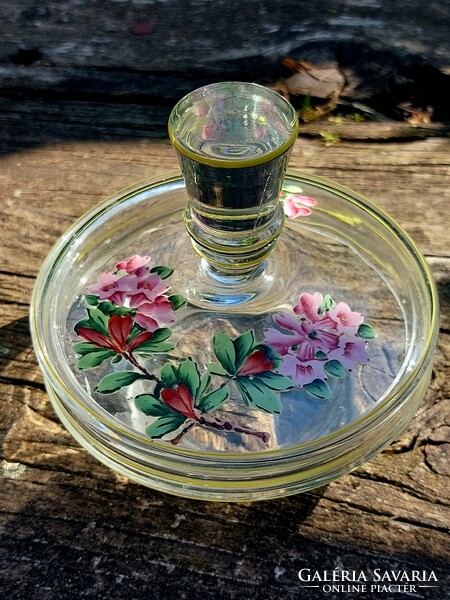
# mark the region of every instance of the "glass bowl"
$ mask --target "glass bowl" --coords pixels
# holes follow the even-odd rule
[[[193,247],[184,225],[187,193],[180,173],[143,182],[112,197],[85,215],[57,242],[40,271],[32,298],[31,325],[34,346],[54,410],[75,439],[106,466],[135,481],[161,491],[204,500],[237,501],[266,499],[298,493],[327,483],[362,464],[396,438],[414,414],[428,387],[437,335],[437,297],[428,267],[414,243],[393,220],[364,198],[332,182],[291,170],[284,181],[281,197],[287,218],[275,249],[252,281],[240,281],[240,294],[227,298],[228,281],[210,277]]]

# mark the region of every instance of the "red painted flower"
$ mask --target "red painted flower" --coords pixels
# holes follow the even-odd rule
[[[165,404],[174,410],[180,413],[186,417],[195,420],[199,420],[194,411],[194,401],[188,389],[185,385],[181,384],[175,389],[166,388],[161,391],[161,397]]]
[[[265,353],[261,350],[257,350],[250,355],[246,359],[237,372],[237,375],[243,376],[247,376],[254,375],[267,371],[272,371],[273,365],[271,361],[266,357]]]
[[[127,343],[133,324],[133,319],[129,316],[112,315],[109,319],[107,327],[109,335],[105,335],[95,330],[87,328],[78,328],[77,334],[95,345],[99,347],[110,349],[119,354],[131,353],[136,348],[151,338],[152,333],[148,331],[140,333],[131,342]]]

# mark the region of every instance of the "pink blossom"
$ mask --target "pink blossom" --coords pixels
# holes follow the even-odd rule
[[[122,261],[116,264],[116,270],[118,271],[125,270],[129,274],[137,274],[136,271],[142,271],[142,267],[144,267],[148,264],[150,260],[150,256],[143,256],[135,255],[126,261]],[[144,273],[141,272],[138,276],[142,276]]]
[[[356,335],[359,325],[363,322],[364,318],[362,314],[357,312],[353,312],[346,303],[340,302],[333,308],[329,309],[328,313],[328,317],[336,323],[338,331],[345,333],[348,335]]]
[[[174,322],[173,313],[173,307],[166,294],[170,288],[157,273],[151,273],[148,264],[151,259],[147,256],[134,255],[130,259],[118,262],[114,273],[107,272],[100,275],[97,282],[87,287],[86,291],[90,294],[98,296],[102,300],[106,300],[117,306],[136,309],[135,322],[145,329],[152,332],[159,328],[162,323],[169,324]]]
[[[290,194],[286,195],[283,192],[280,197],[283,202],[283,206],[285,214],[292,219],[301,216],[305,217],[311,215],[311,207],[317,206],[317,201],[310,197],[297,194]]]
[[[351,311],[348,305],[342,302],[336,305],[329,296],[324,299],[321,293],[310,294],[304,293],[299,297],[299,301],[293,310],[297,317],[282,313],[275,314],[272,319],[279,329],[270,328],[265,331],[265,341],[275,349],[284,358],[279,373],[292,377],[296,385],[303,386],[317,379],[325,380],[328,378],[325,368],[327,362],[331,360],[339,361],[345,369],[352,370],[356,364],[365,364],[368,360],[365,340],[357,336],[359,326],[363,321],[363,316],[359,313]]]
[[[126,282],[124,282],[121,277],[116,274],[110,272],[106,272],[101,274],[96,284],[92,284],[86,288],[87,292],[90,294],[98,296],[102,300],[108,300],[115,304],[122,305],[127,295],[126,293],[128,290]]]
[[[286,355],[292,346],[297,346],[303,342],[305,338],[305,335],[301,327],[301,323],[297,322],[294,317],[289,315],[280,313],[273,316],[273,321],[283,329],[292,332],[288,334],[285,330],[282,332],[276,329],[272,328],[265,330],[265,342],[275,349],[281,356]]]
[[[200,117],[203,116],[207,115],[209,111],[209,107],[206,103],[202,102],[204,103],[199,103],[195,106],[194,111],[196,115]]]
[[[225,126],[223,122],[219,120],[216,120],[207,122],[202,128],[202,139],[205,140],[214,140],[212,141],[220,140],[223,136],[226,130]]]
[[[159,325],[156,319],[151,316],[146,314],[143,312],[141,313],[137,312],[135,316],[135,323],[144,329],[153,332],[159,328]]]
[[[137,308],[137,311],[135,317],[135,322],[142,327],[151,331],[153,331],[158,328],[160,323],[170,324],[174,322],[172,303],[164,296],[158,296],[154,301],[141,303]]]
[[[287,354],[284,358],[283,363],[278,370],[280,374],[291,377],[296,386],[303,386],[313,382],[315,379],[319,379],[323,380],[327,378],[324,368],[324,361],[314,360],[302,361],[294,354]]]
[[[214,134],[214,126],[210,123],[206,123],[202,128],[202,138],[203,140],[207,140],[212,138]]]
[[[369,360],[366,350],[367,342],[362,339],[350,339],[345,336],[342,336],[342,340],[340,346],[329,354],[327,358],[332,359],[339,360],[346,369],[351,370],[358,364],[366,364]]]
[[[156,274],[150,274],[144,278],[137,279],[130,303],[131,307],[137,307],[145,302],[152,301],[163,294],[168,291],[168,287],[160,277]]]
[[[316,322],[319,318],[320,320],[319,309],[320,306],[323,301],[323,295],[317,292],[314,294],[304,293],[300,295],[298,304],[294,306],[293,311],[294,309],[295,314],[304,316],[313,322]]]

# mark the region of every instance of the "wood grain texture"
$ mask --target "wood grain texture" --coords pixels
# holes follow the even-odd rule
[[[55,117],[56,103],[43,114],[35,113],[36,100],[29,99],[28,138],[4,137],[0,162],[0,193],[2,212],[0,283],[0,434],[1,450],[0,521],[0,588],[3,597],[24,599],[71,598],[187,598],[273,599],[318,598],[316,590],[300,590],[296,572],[303,567],[322,569],[415,568],[434,569],[442,587],[422,590],[417,597],[441,600],[448,585],[450,501],[449,451],[450,447],[450,266],[447,209],[449,202],[449,139],[441,138],[392,143],[347,141],[326,149],[319,139],[300,138],[295,146],[290,166],[337,181],[365,195],[392,214],[417,242],[432,267],[441,297],[442,329],[430,389],[414,420],[391,447],[355,472],[321,489],[296,497],[256,504],[209,504],[167,496],[125,481],[91,458],[62,428],[49,403],[30,343],[27,317],[30,294],[39,266],[60,234],[85,212],[107,196],[135,182],[177,168],[176,158],[167,140],[149,140],[141,107],[131,112],[121,134],[111,114],[96,124],[84,121],[86,139],[77,134],[77,110],[65,124]],[[47,126],[57,127],[60,142],[48,136]],[[15,115],[20,133],[22,103]],[[102,112],[91,107],[91,116]]]
[[[48,65],[80,67],[101,67],[105,69],[129,69],[153,72],[212,72],[233,73],[253,68],[260,71],[302,45],[320,40],[336,42],[358,39],[364,39],[364,45],[383,44],[400,52],[408,52],[443,62],[450,49],[448,37],[449,16],[445,3],[431,0],[425,5],[419,0],[404,0],[394,3],[374,1],[358,2],[351,0],[322,0],[320,5],[287,0],[282,3],[265,0],[249,0],[244,4],[238,0],[215,0],[212,20],[210,3],[199,0],[169,2],[104,0],[100,3],[77,0],[49,0],[44,4],[23,0],[19,3],[2,3],[1,14],[3,29],[0,61],[31,65],[32,61],[45,60]],[[147,35],[133,35],[133,26],[140,23],[152,24]]]
[[[0,2],[2,41],[0,48],[0,201],[2,220],[0,254],[0,597],[13,600],[110,599],[202,600],[206,598],[282,600],[321,598],[316,589],[299,588],[298,569],[434,569],[440,583],[437,589],[422,589],[415,597],[443,600],[450,587],[448,568],[450,561],[450,255],[448,219],[450,167],[448,130],[449,12],[445,2],[408,0],[398,2],[323,0],[319,3],[222,0],[214,1],[86,0]],[[414,238],[430,265],[441,300],[441,332],[430,386],[423,403],[409,426],[388,449],[349,475],[313,492],[280,500],[251,504],[204,503],[164,495],[131,483],[113,473],[85,452],[62,427],[48,400],[31,344],[28,322],[30,296],[39,267],[57,238],[81,215],[117,190],[177,168],[176,156],[165,138],[168,113],[176,100],[196,86],[226,78],[274,83],[281,76],[280,61],[288,55],[317,64],[329,62],[345,76],[344,101],[360,101],[395,118],[396,104],[408,99],[424,110],[431,103],[437,123],[414,127],[408,123],[315,122],[306,124],[292,154],[291,166],[350,187],[383,207]],[[326,148],[321,137],[323,133],[338,136],[342,142]],[[344,598],[347,594],[327,594],[327,598]],[[373,599],[373,593],[353,597]]]

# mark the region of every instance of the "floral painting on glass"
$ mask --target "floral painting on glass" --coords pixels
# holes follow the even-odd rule
[[[376,337],[376,331],[364,321],[363,315],[354,311],[344,302],[336,303],[329,295],[302,293],[290,313],[282,312],[272,315],[273,326],[264,329],[263,339],[257,339],[253,328],[232,337],[223,332],[215,333],[211,341],[213,360],[210,364],[199,364],[191,358],[178,357],[171,326],[176,322],[176,313],[186,305],[185,298],[172,293],[168,280],[174,271],[167,266],[151,266],[150,257],[137,255],[116,264],[113,270],[101,274],[97,281],[87,286],[84,295],[86,318],[75,324],[75,333],[81,339],[72,346],[78,357],[77,366],[80,370],[94,369],[109,360],[113,368],[96,383],[95,393],[112,394],[139,381],[144,385],[145,392],[134,395],[134,403],[138,410],[150,419],[145,434],[152,439],[165,438],[175,445],[194,427],[256,437],[266,446],[270,440],[270,433],[255,430],[227,415],[227,403],[231,402],[231,384],[237,390],[238,402],[245,408],[276,415],[282,413],[283,393],[302,387],[308,395],[320,401],[332,398],[329,378],[342,378],[356,366],[365,364],[369,359],[367,348],[368,341]],[[147,358],[157,354],[166,356],[164,363],[157,373],[149,371],[145,364]],[[115,365],[127,360],[129,367],[119,370]]]

